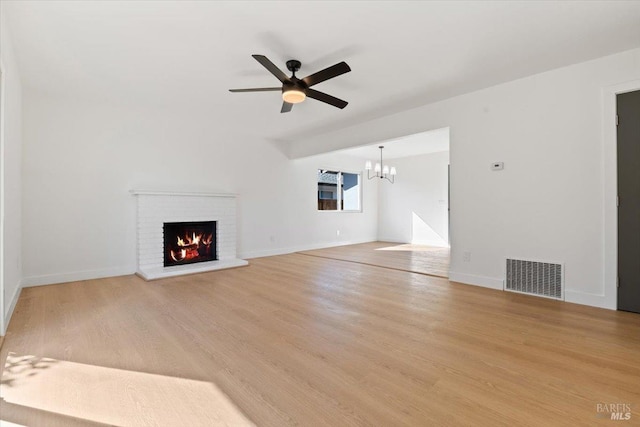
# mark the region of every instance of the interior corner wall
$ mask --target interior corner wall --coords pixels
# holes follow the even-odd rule
[[[317,168],[336,168],[360,171],[364,162],[339,154],[330,154],[292,161],[265,138],[238,137],[239,132],[229,124],[215,122],[207,108],[160,107],[127,103],[118,104],[86,99],[66,99],[25,90],[24,105],[23,229],[25,242],[38,242],[23,248],[24,286],[30,286],[135,273],[136,266],[135,201],[130,189],[218,192],[238,194],[238,256],[248,258],[284,253],[305,249],[376,240],[377,190],[374,183],[363,182],[364,211],[360,213],[317,212]]]
[[[393,242],[421,244],[448,247],[448,176],[449,152],[447,151],[387,160],[387,164],[396,166],[398,172],[393,185],[382,180],[379,184],[378,231],[378,240]]]
[[[2,138],[0,162],[1,208],[2,243],[0,247],[1,253],[2,277],[0,281],[0,302],[0,335],[4,335],[19,294],[22,274],[21,255],[22,238],[21,233],[21,175],[22,153],[22,87],[18,68],[14,54],[8,27],[5,21],[4,5],[0,2],[0,61],[2,68],[2,76],[3,82],[1,95],[2,101],[0,108],[2,112]]]
[[[607,88],[640,79],[640,48],[549,71],[374,120],[322,135],[322,139],[331,140],[333,150],[362,145],[370,141],[389,139],[444,127],[450,127],[451,195],[451,280],[502,289],[506,257],[564,263],[565,297],[567,301],[616,309],[616,281],[605,273],[605,234],[611,234],[605,222],[605,213],[616,200],[605,199],[604,191],[616,179],[605,171],[605,158],[610,158],[611,149],[604,135],[616,116],[603,114],[609,110],[603,94]],[[293,156],[308,155],[318,151],[318,137],[297,145]],[[499,161],[504,162],[504,171],[491,171],[490,164]],[[464,260],[464,252],[470,252],[469,261]]]

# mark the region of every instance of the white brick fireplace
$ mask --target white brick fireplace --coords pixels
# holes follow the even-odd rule
[[[247,261],[238,259],[236,255],[236,195],[232,194],[174,192],[132,190],[131,192],[137,198],[137,274],[147,280],[249,265]],[[216,236],[218,260],[178,266],[164,267],[164,254],[163,227],[164,223],[181,222],[196,222],[199,221],[217,221]]]

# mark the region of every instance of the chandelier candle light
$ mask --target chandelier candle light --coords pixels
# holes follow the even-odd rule
[[[366,161],[365,165],[365,169],[367,170],[368,179],[378,178],[382,179],[386,179],[393,184],[395,179],[397,172],[395,167],[391,167],[383,164],[382,153],[384,146],[379,146],[380,152],[380,163],[376,162],[374,170],[375,175],[371,175],[370,172],[372,169],[372,161]]]

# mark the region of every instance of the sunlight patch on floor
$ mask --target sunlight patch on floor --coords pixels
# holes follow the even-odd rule
[[[6,404],[12,404],[111,425],[226,425],[243,426],[254,425],[215,384],[207,382],[64,361],[29,355],[24,356],[9,352],[0,384],[0,395]]]

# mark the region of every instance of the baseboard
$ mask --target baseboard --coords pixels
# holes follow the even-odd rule
[[[432,246],[437,247],[448,248],[449,246],[445,241],[439,240],[430,240],[414,241],[398,240],[397,238],[391,237],[379,236],[377,241],[382,242],[398,244],[413,244],[423,246]]]
[[[295,251],[290,248],[277,248],[275,249],[267,249],[254,251],[242,252],[237,256],[241,259],[249,259],[266,257],[273,256],[282,255],[291,253]]]
[[[449,273],[449,280],[452,282],[456,282],[473,285],[484,287],[492,289],[503,290],[503,281],[502,279],[483,276],[472,275],[463,273],[458,273],[451,271]]]
[[[136,268],[133,264],[132,266],[107,269],[89,270],[67,273],[46,275],[25,277],[22,281],[22,286],[27,287],[47,285],[86,280],[96,279],[134,274],[136,272]]]
[[[571,290],[565,290],[565,302],[579,304],[593,307],[616,310],[616,302],[604,295],[587,293]],[[467,274],[463,273],[449,272],[449,281],[456,282],[484,287],[499,290],[503,290],[503,280],[501,279]]]
[[[381,242],[399,244],[410,244],[410,242],[396,239],[396,238],[380,236],[379,235],[376,241]]]
[[[133,265],[128,267],[123,267],[108,269],[82,271],[67,273],[25,277],[22,281],[22,286],[26,287],[39,286],[94,279],[126,275],[135,274],[137,266]],[[240,253],[238,257],[242,259],[249,259],[280,255],[309,250],[363,243],[373,242],[377,239],[361,239],[336,242],[326,242],[309,245],[251,251]]]
[[[423,241],[412,241],[411,244],[423,246],[430,246],[435,247],[448,248],[449,246],[444,241],[440,240],[427,240]]]
[[[594,294],[571,290],[565,289],[565,301],[567,302],[584,305],[601,308],[613,310],[617,309],[615,300],[611,298],[608,298],[604,295],[600,294]]]
[[[364,239],[360,240],[355,240],[335,242],[326,242],[309,245],[303,245],[291,247],[244,252],[239,255],[239,258],[246,259],[258,258],[272,256],[289,254],[297,252],[335,247],[356,244],[368,243],[378,241],[375,239]]]
[[[0,331],[0,335],[5,335],[10,321],[18,300],[21,292],[22,286],[17,286],[8,309],[6,313],[5,313],[3,326],[4,330]]]

